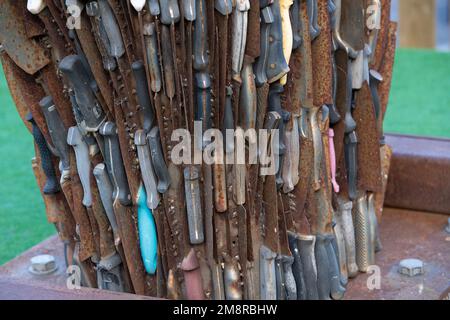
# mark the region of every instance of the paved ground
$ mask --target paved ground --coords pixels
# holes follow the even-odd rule
[[[444,231],[448,216],[444,215],[387,208],[384,212],[380,227],[380,232],[383,245],[383,249],[376,257],[376,264],[381,269],[380,290],[369,290],[367,286],[368,274],[359,274],[357,278],[350,280],[345,298],[350,300],[371,299],[377,300],[388,299],[405,299],[432,300],[447,297],[450,287],[450,235]],[[79,299],[83,298],[92,299],[118,299],[122,297],[115,295],[104,295],[97,291],[88,290],[83,292],[78,292],[66,289],[66,278],[62,244],[56,237],[52,237],[23,254],[0,268],[0,299]],[[58,268],[54,274],[45,276],[36,276],[28,273],[29,259],[37,254],[50,254],[55,256]],[[400,275],[397,271],[399,261],[405,258],[418,258],[424,262],[425,274],[411,278]],[[121,298],[131,298],[129,295]]]

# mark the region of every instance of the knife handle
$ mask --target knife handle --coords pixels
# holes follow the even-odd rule
[[[250,9],[250,5],[249,0],[236,0],[236,6],[233,15],[232,24],[233,22],[232,31],[231,66],[232,70],[233,77],[239,84],[241,81],[241,77],[240,77],[243,64],[244,57],[247,38],[248,18],[248,10]]]
[[[226,173],[225,164],[217,164],[217,163],[213,165],[213,174],[214,198],[215,208],[217,212],[222,213],[227,211],[228,205],[227,195],[226,182]]]
[[[88,71],[84,66],[81,57],[77,55],[70,55],[62,59],[59,65],[59,69],[66,77],[69,81],[74,91],[75,100],[80,112],[83,117],[82,124],[87,130],[93,132],[97,131],[106,119],[106,115],[97,101],[92,90],[92,88],[89,83],[90,79]]]
[[[159,1],[157,0],[148,0],[148,4],[150,12],[150,13],[152,16],[156,16],[160,15],[160,8]]]
[[[138,211],[138,225],[140,249],[141,254],[143,262],[145,269],[148,274],[153,275],[156,273],[158,257],[158,249],[157,233],[155,221],[151,210],[147,206],[147,195],[144,186],[141,186],[139,192],[137,201]]]
[[[240,115],[240,121],[241,125],[244,130],[255,129],[256,125],[257,103],[257,95],[255,81],[255,76],[253,72],[253,68],[250,59],[245,59],[244,64],[242,70],[242,83],[240,91],[240,103],[239,107]]]
[[[359,196],[356,200],[356,205],[354,208],[354,216],[355,218],[354,223],[355,233],[356,261],[358,268],[360,272],[367,272],[368,268],[370,264],[369,258],[370,244],[370,220],[369,213],[367,207],[367,198],[365,194]]]
[[[280,0],[275,0],[271,7],[273,13],[274,21],[270,29],[270,40],[268,50],[268,59],[266,68],[266,72],[269,84],[276,82],[289,72],[289,66],[285,58],[283,50],[283,41],[282,22],[280,8]]]
[[[309,110],[310,122],[312,133],[312,137],[314,149],[314,164],[313,168],[314,186],[315,192],[321,188],[321,174],[320,176],[321,171],[323,156],[323,147],[322,134],[319,125],[318,117],[320,108],[314,107]]]
[[[195,117],[195,121],[202,121],[203,125],[203,130],[206,131],[212,127],[212,121],[211,114],[212,110],[211,101],[211,81],[210,77],[208,73],[200,72],[202,73],[196,73],[195,77],[197,85],[197,107]]]
[[[320,300],[330,300],[331,294],[330,274],[329,270],[329,266],[330,262],[328,258],[327,247],[327,241],[329,241],[325,235],[318,234],[316,236],[315,251],[315,255],[317,267],[317,278],[318,296]]]
[[[56,108],[52,96],[47,96],[41,100],[39,104],[43,112],[49,131],[53,144],[58,151],[58,155],[61,161],[63,170],[66,171],[70,169],[69,153],[69,149],[67,145],[67,131]]]
[[[93,173],[97,183],[101,200],[110,224],[114,235],[115,243],[117,246],[120,242],[120,238],[119,231],[113,207],[113,187],[110,180],[106,167],[105,163],[100,163],[94,168]]]
[[[315,254],[315,249],[316,237],[312,235],[299,235],[298,240],[298,245],[299,249],[304,272],[304,276],[306,291],[307,300],[319,300],[318,285],[317,270]]]
[[[356,198],[357,190],[357,145],[358,141],[357,136],[355,130],[345,136],[345,156],[347,172],[348,182],[348,191],[350,200],[354,200]]]
[[[340,274],[340,281],[342,286],[346,287],[348,283],[348,273],[346,257],[346,253],[345,240],[343,232],[342,223],[342,219],[338,218],[338,214],[335,214],[335,218],[333,222],[334,226],[333,227],[334,236],[332,242],[334,250],[337,255],[339,264]]]
[[[290,9],[293,3],[293,0],[280,0],[280,13],[282,24],[282,39],[283,53],[286,63],[289,64],[293,48],[293,33],[290,14]],[[287,74],[281,78],[281,84],[286,86],[287,80]]]
[[[290,256],[283,255],[281,260],[284,278],[284,282],[285,298],[287,300],[296,300],[297,298],[297,289],[295,279],[293,273],[292,266],[294,262],[294,257]]]
[[[208,43],[207,21],[206,4],[205,0],[198,0],[196,7],[196,16],[194,34],[194,48],[193,52],[194,60],[193,68],[197,71],[206,71],[209,66]]]
[[[156,93],[160,91],[162,86],[162,82],[160,66],[158,54],[157,36],[156,31],[155,23],[146,23],[144,26],[144,35],[146,50],[146,56],[148,63],[151,85],[151,90]]]
[[[201,200],[200,193],[201,191],[199,182],[200,176],[198,168],[194,166],[187,166],[184,171],[185,191],[186,199],[187,215],[190,239],[190,243],[195,245],[203,243],[205,239],[204,235],[203,220],[203,216]]]
[[[120,29],[115,17],[114,13],[107,0],[98,0],[99,7],[99,11],[102,19],[102,23],[106,32],[109,42],[110,54],[112,57],[119,58],[123,56],[125,52],[125,49]]]
[[[160,16],[161,22],[165,25],[169,25],[177,23],[180,19],[180,12],[177,0],[160,0]]]
[[[157,208],[160,202],[160,197],[157,188],[157,181],[153,167],[150,153],[150,149],[148,145],[146,135],[144,130],[137,130],[135,134],[135,144],[137,148],[138,155],[141,172],[143,181],[147,192],[146,196],[147,200],[147,206],[152,210]]]
[[[318,13],[317,0],[307,0],[306,3],[307,3],[309,22],[309,28],[310,32],[311,40],[312,41],[318,37],[321,31],[319,26],[317,16],[318,18]]]
[[[223,130],[224,130],[223,135],[225,138],[225,152],[228,154],[233,152],[234,150],[234,137],[232,138],[230,142],[226,134],[227,129],[234,130],[234,119],[232,102],[232,98],[233,92],[231,86],[227,86],[226,89],[226,98],[224,114],[223,121],[223,126],[222,124]]]
[[[307,300],[307,294],[308,287],[305,281],[305,276],[302,259],[301,255],[302,253],[299,247],[298,236],[292,232],[288,232],[288,236],[289,248],[294,258],[294,262],[292,266],[293,275],[296,283],[297,300]],[[305,275],[308,276],[310,275]]]
[[[150,95],[148,90],[146,73],[144,65],[142,61],[135,61],[131,66],[136,82],[136,90],[139,103],[142,109],[143,119],[144,117],[143,126],[144,130],[148,133],[153,127],[155,122],[155,118],[154,109],[152,103],[150,99]]]
[[[215,8],[218,12],[224,16],[226,16],[232,13],[233,8],[233,4],[232,0],[215,0]]]
[[[32,127],[32,134],[34,138],[35,142],[38,147],[40,155],[41,161],[41,166],[44,173],[46,177],[46,181],[43,189],[43,193],[47,195],[59,193],[60,187],[55,171],[53,164],[51,151],[48,147],[46,140],[42,133],[38,127],[31,113],[26,116],[26,120],[31,123]]]
[[[300,149],[300,140],[298,122],[298,116],[292,116],[292,126],[290,130],[286,130],[285,138],[286,152],[286,156],[283,162],[283,170],[282,174],[283,180],[283,192],[288,193],[292,191],[298,183],[300,178],[299,175]]]
[[[370,89],[375,110],[377,122],[377,125],[380,136],[380,144],[383,145],[385,144],[385,138],[383,132],[383,128],[382,109],[379,95],[378,90],[379,84],[383,81],[383,77],[378,72],[374,70],[370,70]]]
[[[332,235],[326,235],[327,239],[326,244],[326,248],[329,264],[329,277],[330,281],[331,297],[335,300],[339,300],[343,298],[345,292],[345,288],[341,284],[340,273],[337,255],[337,253],[334,249],[332,243],[334,236]]]
[[[281,255],[277,255],[275,259],[275,266],[276,286],[276,300],[285,300],[286,298],[285,286],[284,279],[284,272],[282,266],[282,257]]]
[[[159,193],[164,194],[169,188],[171,183],[169,174],[167,166],[165,162],[164,156],[161,144],[160,132],[158,127],[154,127],[147,136],[147,138],[150,148],[151,153],[151,157],[154,169],[158,179],[158,184],[157,188]]]
[[[76,162],[78,174],[83,188],[84,194],[82,204],[87,207],[92,207],[92,194],[90,181],[91,169],[91,165],[89,155],[89,149],[82,136],[78,128],[79,127],[71,127],[68,131],[67,140],[67,144],[73,147],[75,152],[76,158]]]
[[[357,51],[354,50],[342,37],[340,33],[341,25],[342,0],[334,0],[334,2],[335,8],[333,17],[334,21],[333,36],[334,40],[337,44],[339,48],[344,49],[349,57],[350,58],[355,59],[357,55]],[[309,0],[307,1],[311,1],[313,0]]]
[[[243,297],[240,278],[240,273],[238,267],[235,262],[231,261],[226,261],[224,264],[224,269],[223,274],[224,278],[225,300],[242,300]]]
[[[183,15],[186,20],[191,22],[196,20],[196,0],[182,0]]]
[[[303,40],[301,34],[300,10],[300,0],[294,0],[292,5],[290,9],[291,22],[293,35],[293,51],[301,46]]]
[[[261,300],[276,300],[276,276],[275,263],[276,253],[275,253],[264,245],[263,244],[260,248],[260,288]]]
[[[260,43],[260,56],[254,64],[255,81],[258,88],[259,87],[263,86],[268,80],[266,71],[268,59],[269,52],[270,34],[270,30],[274,20],[273,12],[270,6],[267,6],[261,9],[261,20]]]
[[[336,155],[334,141],[334,130],[330,127],[328,131],[329,147],[330,162],[331,178],[332,185],[335,193],[339,193],[340,189],[340,187],[337,182],[336,179]]]
[[[105,162],[114,187],[113,197],[114,201],[118,200],[122,206],[128,206],[132,204],[131,195],[125,170],[122,159],[117,128],[114,122],[106,122],[100,129],[100,134],[104,136],[105,144]]]
[[[204,300],[205,298],[203,287],[203,282],[199,262],[194,249],[192,249],[189,253],[183,260],[180,267],[183,272],[184,277],[185,281],[186,293],[186,298],[189,300]]]
[[[348,274],[349,278],[354,278],[358,273],[358,267],[356,263],[355,240],[355,232],[352,214],[353,203],[350,201],[345,201],[339,198],[338,199],[338,207],[337,216],[340,221],[340,224],[342,228],[345,245],[345,249],[347,266]]]

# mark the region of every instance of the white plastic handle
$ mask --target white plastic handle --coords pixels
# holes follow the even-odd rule
[[[46,4],[44,0],[28,0],[27,5],[27,10],[31,13],[35,15],[38,14],[44,10],[46,6]]]

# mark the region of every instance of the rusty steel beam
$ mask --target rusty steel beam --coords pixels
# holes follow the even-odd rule
[[[445,139],[399,135],[391,134],[386,136],[386,143],[390,145],[393,149],[393,154],[385,202],[385,206],[400,208],[422,211],[450,214],[450,139]]]
[[[53,286],[49,283],[28,281],[21,279],[16,279],[8,277],[0,276],[0,300],[155,300],[155,298],[140,296],[132,294],[120,293],[87,288],[75,289],[68,289],[63,287]]]

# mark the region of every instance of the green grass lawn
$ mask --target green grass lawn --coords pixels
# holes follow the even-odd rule
[[[31,135],[26,130],[14,108],[3,74],[0,71],[0,154],[2,161],[0,173],[0,238],[0,264],[4,263],[45,238],[54,233],[54,228],[46,222],[43,203],[35,181],[30,162],[34,152]],[[444,137],[450,137],[450,69],[450,54],[418,50],[399,50],[397,54],[391,97],[385,124],[385,131],[410,134]]]
[[[34,149],[31,135],[24,126],[16,110],[10,95],[3,73],[0,72],[0,155],[1,160],[0,177],[0,229],[0,265],[54,233],[54,227],[48,224],[45,215],[44,206],[31,166],[31,160],[34,155]]]
[[[411,50],[401,49],[397,51],[391,95],[384,128],[386,132],[402,133],[433,136],[450,138],[450,54],[424,50]]]

